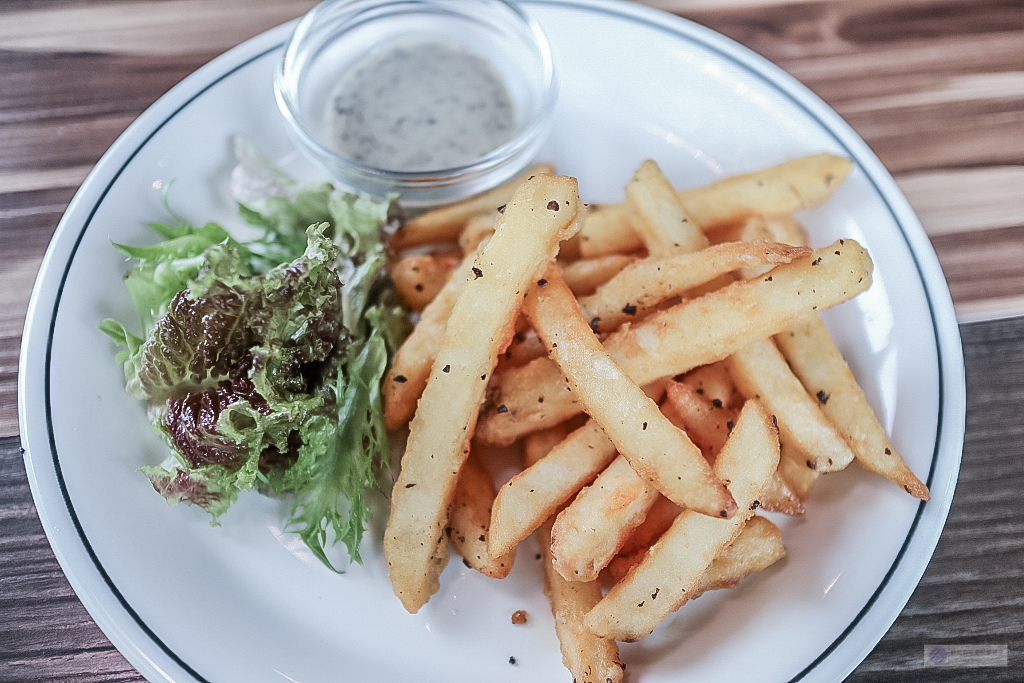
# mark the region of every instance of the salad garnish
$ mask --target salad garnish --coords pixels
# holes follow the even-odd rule
[[[140,468],[167,502],[198,505],[210,513],[214,525],[243,491],[255,488],[272,496],[290,496],[293,501],[288,529],[297,533],[320,560],[334,568],[325,551],[333,540],[343,542],[352,561],[360,562],[359,546],[369,519],[368,493],[382,489],[379,476],[387,473],[389,451],[380,386],[392,355],[409,330],[408,319],[385,272],[385,241],[396,207],[394,198],[378,201],[340,191],[328,183],[299,184],[261,158],[246,140],[235,142],[240,164],[234,175],[262,189],[265,196],[238,201],[239,215],[256,233],[251,239],[237,239],[218,223],[196,226],[181,218],[177,224],[150,223],[162,240],[153,246],[113,245],[134,261],[124,280],[140,317],[141,335],[117,320],[104,320],[99,328],[124,348],[115,359],[124,366],[127,394],[147,401],[152,425],[171,450],[161,465]]]

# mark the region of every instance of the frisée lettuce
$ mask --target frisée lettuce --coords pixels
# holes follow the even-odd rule
[[[171,503],[188,503],[208,510],[214,524],[244,490],[256,489],[273,496],[290,496],[293,501],[289,526],[327,566],[332,566],[325,551],[332,540],[344,542],[351,560],[360,562],[359,547],[368,519],[368,493],[379,487],[378,476],[389,459],[380,385],[390,360],[410,326],[385,273],[385,230],[394,204],[345,193],[326,183],[301,186],[284,182],[286,193],[239,204],[240,217],[256,230],[253,239],[238,240],[217,224],[150,224],[162,240],[153,246],[114,246],[134,261],[124,280],[140,317],[141,335],[136,335],[123,323],[107,319],[99,327],[123,348],[115,359],[124,366],[127,393],[147,402],[153,427],[170,448],[171,456],[159,466],[141,468],[158,492]]]

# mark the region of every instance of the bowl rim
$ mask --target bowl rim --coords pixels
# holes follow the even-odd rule
[[[540,24],[521,6],[509,0],[462,0],[442,3],[456,14],[467,4],[497,6],[510,13],[520,21],[519,27],[532,39],[530,43],[540,58],[542,69],[539,103],[529,121],[507,141],[470,163],[444,168],[413,171],[392,170],[361,162],[320,142],[303,123],[296,100],[298,86],[294,71],[300,44],[326,12],[347,5],[426,7],[436,4],[436,0],[325,0],[314,7],[300,19],[286,42],[283,56],[274,72],[274,92],[277,105],[291,132],[322,165],[327,161],[336,164],[345,179],[367,182],[382,188],[389,186],[394,190],[437,189],[457,185],[486,175],[514,159],[545,133],[557,102],[558,90],[557,71],[553,52]],[[522,160],[523,167],[530,160]]]

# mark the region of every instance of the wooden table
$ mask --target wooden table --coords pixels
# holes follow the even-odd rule
[[[1024,677],[1024,530],[1017,497],[1024,488],[1024,317],[1024,267],[1024,4],[1018,0],[790,0],[646,0],[650,4],[708,25],[770,58],[813,89],[850,122],[894,174],[928,231],[947,277],[961,324],[968,380],[967,434],[960,481],[945,531],[922,582],[893,627],[849,681],[1018,681]],[[17,438],[16,376],[21,330],[30,290],[46,245],[64,209],[89,169],[128,124],[172,85],[222,51],[311,7],[309,0],[7,0],[0,11],[0,681],[142,681],[104,637],[74,595],[52,555],[33,507]],[[922,669],[923,643],[1007,644],[1010,666],[980,669]]]

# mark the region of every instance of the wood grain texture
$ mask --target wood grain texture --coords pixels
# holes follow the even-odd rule
[[[141,677],[110,645],[75,597],[49,549],[31,501],[17,438],[16,383],[20,336],[32,281],[57,222],[81,181],[110,144],[152,102],[191,72],[231,46],[306,10],[313,0],[8,0],[0,4],[0,681],[142,681]],[[644,0],[728,35],[780,65],[819,95],[852,125],[893,173],[919,215],[945,271],[961,321],[1024,315],[1024,2],[1010,0]],[[1022,460],[1024,392],[1024,317],[962,325],[968,380],[968,431],[960,482],[946,529],[922,583],[892,628],[850,681],[1024,681],[1024,530],[1014,501],[1024,486]],[[1008,644],[1011,666],[992,669],[922,669],[924,643]]]
[[[980,0],[970,3],[935,0],[839,0],[787,2],[779,0],[649,0],[648,4],[680,14],[726,34],[780,64],[837,109],[869,143],[900,182],[932,238],[962,321],[1024,314],[1024,297],[1019,295],[1024,266],[1016,246],[1024,237],[1024,94],[1024,8],[1018,0]],[[0,417],[0,435],[16,434],[15,378],[22,321],[27,301],[25,287],[66,204],[92,165],[132,120],[176,82],[227,48],[310,7],[312,0],[257,1],[227,0],[17,0],[0,4],[0,244]]]

